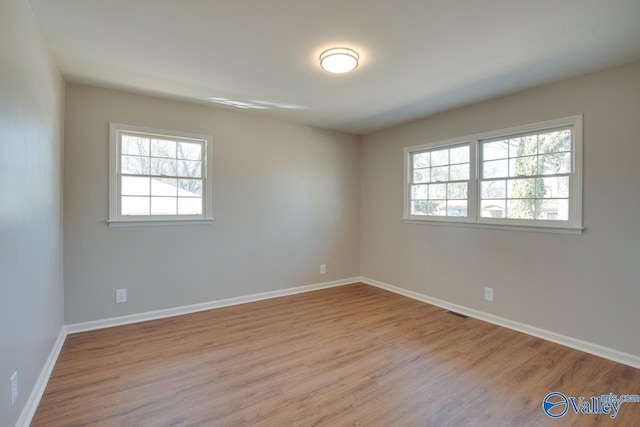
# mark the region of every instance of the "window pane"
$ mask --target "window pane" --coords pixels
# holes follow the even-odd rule
[[[447,195],[447,184],[433,184],[429,185],[429,199],[446,199]]]
[[[197,160],[199,161],[202,160],[202,154],[203,144],[192,143],[180,142],[178,144],[178,159]]]
[[[508,157],[508,146],[507,141],[496,141],[494,142],[484,143],[482,147],[483,151],[483,159],[488,160],[503,159]]]
[[[506,210],[506,201],[503,199],[499,200],[483,200],[481,203],[481,217],[488,218],[504,218]]]
[[[541,204],[541,201],[536,199],[517,199],[513,200],[507,200],[507,217],[517,219],[534,219],[535,217],[537,206]]]
[[[555,220],[560,220],[564,221],[568,220],[569,216],[568,199],[555,199],[553,200],[542,200],[539,208],[539,212],[538,219]]]
[[[427,204],[428,215],[435,216],[446,216],[447,212],[446,211],[446,201],[442,200],[429,200]]]
[[[538,174],[543,175],[555,174],[564,173],[571,173],[571,153],[558,153],[554,154],[541,155],[539,158],[538,170]]]
[[[447,198],[450,199],[459,199],[457,200],[467,199],[467,183],[451,183],[447,185]]]
[[[507,198],[524,198],[528,199],[535,198],[537,193],[536,186],[536,178],[529,178],[527,179],[519,179],[509,180],[507,184]]]
[[[172,158],[176,158],[176,147],[177,145],[175,141],[166,140],[160,139],[151,139],[151,156],[155,157]]]
[[[428,210],[427,201],[412,201],[411,204],[411,214],[414,215],[426,215],[428,214]]]
[[[497,181],[488,181],[482,182],[481,187],[481,198],[483,199],[506,198],[506,181],[502,180]]]
[[[412,199],[421,199],[426,200],[428,197],[428,185],[415,185],[413,186],[412,187]]]
[[[121,172],[126,174],[147,175],[149,174],[149,157],[122,156],[121,161]]]
[[[569,194],[569,177],[552,177],[548,178],[538,178],[536,187],[537,189],[537,193],[536,197],[541,198],[568,198]]]
[[[428,152],[424,153],[417,153],[413,155],[413,167],[416,168],[422,168],[429,167],[430,165],[430,154],[431,153]]]
[[[450,177],[449,179],[453,181],[458,180],[469,180],[470,168],[469,163],[465,164],[454,165],[450,167]]]
[[[509,139],[509,157],[519,157],[524,156],[533,155],[537,154],[537,135],[528,136]]]
[[[509,176],[529,176],[537,174],[537,166],[538,156],[529,156],[527,157],[522,157],[514,158],[510,159],[509,164],[510,172]]]
[[[447,204],[447,216],[460,217],[467,217],[467,200],[449,200]]]
[[[150,170],[152,175],[176,176],[177,168],[177,160],[152,158],[151,161],[151,166]]]
[[[130,215],[149,215],[150,203],[149,197],[134,197],[123,196],[121,199],[121,215],[125,216]]]
[[[431,168],[431,180],[432,182],[443,181],[448,181],[449,179],[449,168],[448,166],[445,166],[441,167],[435,167]]]
[[[567,129],[558,131],[540,134],[538,143],[539,147],[539,153],[545,153],[564,152],[571,151],[571,131]]]
[[[122,135],[122,145],[121,154],[140,156],[149,156],[149,138],[131,136],[129,135]]]
[[[483,178],[493,178],[508,177],[508,160],[503,160],[487,161],[483,162]]]
[[[138,177],[122,176],[121,183],[121,195],[129,195],[148,196],[150,191],[150,178],[144,177]]]
[[[178,198],[178,215],[202,215],[202,198]]]
[[[178,182],[178,188],[179,186],[178,195],[180,196],[189,197],[202,196],[202,180],[190,180],[180,179]]]
[[[420,169],[418,170],[414,170],[414,174],[413,181],[415,183],[422,183],[429,182],[430,180],[430,169]]]
[[[151,196],[177,196],[177,179],[160,179],[156,178],[151,180]]]
[[[173,197],[151,197],[151,215],[177,215],[177,198]]]
[[[178,176],[185,177],[189,177],[198,178],[202,176],[202,162],[193,161],[179,160],[178,163]]]
[[[438,166],[445,165],[449,163],[449,152],[448,148],[443,150],[439,150],[433,151],[431,153],[431,166]]]
[[[469,146],[464,146],[462,147],[458,147],[450,149],[450,164],[461,163],[469,163]]]

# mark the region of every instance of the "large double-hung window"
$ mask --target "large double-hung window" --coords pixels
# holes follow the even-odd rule
[[[571,117],[411,147],[405,149],[405,167],[406,175],[404,219],[408,221],[420,221],[464,223],[530,230],[580,232],[582,228],[582,116]]]

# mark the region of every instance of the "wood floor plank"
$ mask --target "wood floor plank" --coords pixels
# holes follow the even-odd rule
[[[640,425],[640,403],[623,403],[617,418],[569,413],[556,421],[543,413],[541,403],[547,393],[558,390],[569,396],[598,396],[602,394],[636,394],[640,392],[640,370],[625,366],[527,335],[469,318],[462,318],[435,307],[359,283],[341,287],[68,336],[31,426],[358,426],[451,426]]]

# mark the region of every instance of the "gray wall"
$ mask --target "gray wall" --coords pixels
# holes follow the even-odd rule
[[[61,174],[63,93],[64,89],[62,78],[51,60],[27,1],[23,0],[3,0],[0,5],[0,305],[0,425],[9,426],[15,424],[43,367],[63,324],[62,243],[62,178]],[[19,377],[19,398],[14,407],[10,409],[9,378],[16,369]]]
[[[65,317],[68,324],[191,304],[358,276],[360,259],[359,164],[359,137],[266,118],[259,115],[73,84],[67,84],[65,156]],[[212,225],[199,225],[109,228],[106,223],[108,212],[108,122],[114,122],[211,135],[213,140],[214,221]],[[115,305],[114,299],[115,288],[127,288],[129,303]],[[321,263],[327,264],[327,275],[318,274]]]
[[[79,85],[67,84],[65,163],[64,272],[65,290],[63,299],[61,128],[65,85],[51,60],[26,0],[4,0],[0,5],[0,284],[0,385],[0,425],[15,425],[63,323],[63,305],[68,324],[363,275],[424,294],[637,355],[640,351],[637,329],[637,303],[640,299],[640,227],[636,221],[640,207],[640,185],[637,162],[640,157],[640,62],[481,103],[379,132],[363,138],[226,110]],[[402,224],[402,147],[581,113],[585,116],[584,224],[587,230],[579,236]],[[213,135],[214,141],[214,224],[189,226],[108,228],[108,125],[110,121]],[[18,369],[20,396],[15,408],[9,408],[8,377]],[[129,304],[114,305],[114,290],[121,286],[129,289]],[[495,302],[482,301],[482,286],[495,288]],[[319,276],[318,265],[327,263],[327,275]]]
[[[640,62],[477,104],[382,131],[363,138],[361,171],[362,255],[361,271],[364,276],[437,298],[640,356],[640,336],[638,332],[638,303],[640,299],[640,167]],[[403,147],[572,115],[584,113],[584,234],[579,236],[402,223],[403,191]],[[483,286],[494,287],[494,303],[483,301]]]

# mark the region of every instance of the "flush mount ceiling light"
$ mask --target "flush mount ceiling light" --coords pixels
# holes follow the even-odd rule
[[[357,52],[348,48],[332,48],[326,50],[321,53],[319,58],[321,67],[325,70],[332,73],[345,73],[353,70],[358,66],[359,56]]]

